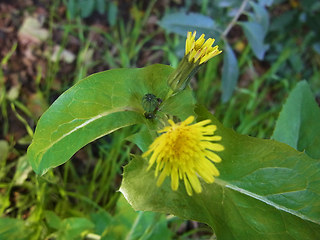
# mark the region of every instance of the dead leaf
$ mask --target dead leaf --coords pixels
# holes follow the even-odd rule
[[[75,56],[71,51],[64,49],[59,45],[56,45],[53,50],[53,55],[52,53],[51,60],[54,62],[58,62],[56,61],[62,60],[66,62],[67,63],[71,63],[75,60]]]
[[[8,92],[7,94],[7,98],[9,101],[13,101],[17,99],[19,97],[21,86],[20,84],[15,84],[17,85],[12,86]]]
[[[24,20],[22,25],[18,33],[19,40],[24,44],[29,43],[34,43],[38,44],[44,41],[48,38],[49,34],[48,30],[44,28],[42,28],[42,23],[35,17],[26,17]]]

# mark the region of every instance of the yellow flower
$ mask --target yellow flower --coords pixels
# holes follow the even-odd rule
[[[220,49],[219,51],[218,46],[211,47],[215,40],[216,39],[210,38],[205,41],[204,34],[202,34],[195,42],[196,31],[194,31],[192,35],[190,31],[188,33],[186,41],[185,55],[188,55],[188,61],[196,63],[196,62],[200,60],[199,65],[206,62],[213,57],[221,53]]]
[[[179,179],[183,179],[186,190],[188,195],[192,196],[192,188],[196,193],[200,193],[202,189],[198,176],[202,177],[206,183],[210,183],[214,182],[214,177],[219,176],[219,172],[213,163],[214,162],[218,163],[222,159],[213,151],[223,151],[224,147],[220,144],[211,142],[213,141],[221,141],[221,136],[213,136],[214,132],[217,128],[215,125],[208,125],[212,120],[205,120],[194,124],[190,124],[194,121],[194,116],[190,116],[184,121],[179,124],[174,123],[171,119],[168,121],[170,125],[165,127],[157,133],[163,133],[149,146],[149,150],[141,156],[146,157],[152,153],[149,162],[148,171],[156,162],[155,176],[158,177],[157,181],[157,185],[160,186],[166,177],[171,175],[171,187],[175,192],[179,186]]]
[[[167,82],[170,87],[172,91],[167,94],[169,98],[172,94],[183,90],[189,83],[191,79],[197,72],[203,64],[213,57],[221,53],[217,46],[211,47],[215,40],[210,38],[205,41],[204,34],[201,35],[199,39],[195,40],[196,33],[194,30],[194,33],[188,32],[186,42],[185,51],[185,55],[180,62],[178,66],[169,76]]]

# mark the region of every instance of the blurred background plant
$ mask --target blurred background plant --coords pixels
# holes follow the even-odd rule
[[[95,72],[122,67],[141,67],[157,63],[168,64],[175,67],[183,56],[186,33],[193,30],[215,38],[223,53],[206,64],[191,82],[198,102],[208,107],[225,126],[233,128],[240,133],[263,138],[270,138],[283,103],[298,81],[307,80],[320,104],[320,3],[312,0],[299,1],[265,0],[226,0],[212,1],[204,0],[140,1],[72,0],[56,1],[17,0],[0,2],[0,54],[1,58],[0,85],[0,239],[216,239],[207,225],[160,214],[133,211],[118,191],[121,180],[122,166],[127,160],[129,153],[137,151],[134,145],[124,145],[120,140],[136,131],[134,127],[127,128],[102,138],[83,148],[67,163],[50,171],[43,177],[36,177],[27,162],[26,150],[31,141],[38,118],[60,94],[81,79]]]

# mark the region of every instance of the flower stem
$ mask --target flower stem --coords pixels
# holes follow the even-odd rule
[[[224,32],[222,34],[222,38],[225,38],[229,32],[236,23],[238,19],[243,12],[249,0],[244,0],[241,5],[236,14],[229,24],[228,25]]]

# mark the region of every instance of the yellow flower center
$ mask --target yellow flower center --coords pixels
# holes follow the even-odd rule
[[[212,38],[208,38],[205,42],[205,35],[203,34],[196,40],[195,41],[196,31],[194,31],[192,35],[191,32],[188,32],[186,43],[185,53],[186,57],[188,54],[188,61],[196,63],[198,61],[199,61],[199,65],[206,62],[213,57],[221,53],[220,49],[219,51],[218,46],[211,47],[214,42],[216,40]]]
[[[202,177],[206,183],[212,183],[214,180],[214,176],[218,176],[219,172],[213,163],[214,162],[220,162],[221,158],[213,151],[222,151],[225,149],[221,144],[213,143],[213,141],[220,141],[222,136],[213,136],[216,126],[214,125],[208,125],[212,120],[206,120],[190,125],[194,121],[194,117],[192,115],[183,122],[179,124],[175,124],[172,120],[167,121],[171,124],[158,132],[163,134],[156,138],[154,142],[150,146],[148,151],[143,154],[143,158],[150,155],[148,170],[156,163],[155,177],[158,177],[157,184],[159,186],[161,185],[167,176],[171,176],[171,187],[175,192],[179,186],[179,179],[183,179],[186,190],[188,195],[192,196],[192,188],[196,193],[200,193],[202,189],[198,176]]]

